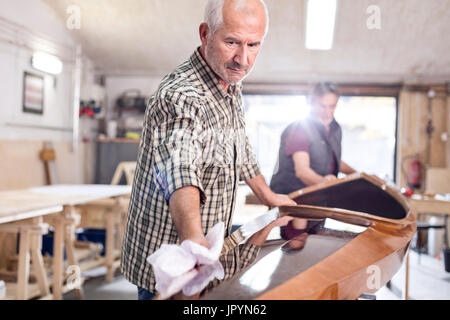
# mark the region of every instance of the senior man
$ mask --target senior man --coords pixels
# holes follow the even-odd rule
[[[251,70],[268,29],[268,19],[267,8],[262,0],[208,0],[205,12],[205,22],[199,26],[201,45],[189,59],[164,78],[148,104],[138,158],[124,239],[121,263],[121,269],[125,277],[138,287],[138,299],[151,299],[155,293],[155,280],[153,271],[146,258],[165,243],[180,243],[185,240],[191,240],[208,247],[205,235],[214,225],[221,221],[225,223],[227,236],[230,232],[239,179],[244,180],[263,203],[269,206],[291,205],[296,204],[286,196],[272,192],[261,174],[244,131],[244,122],[242,110],[241,81]],[[221,257],[226,279],[253,261],[267,232],[263,232]],[[289,219],[279,219],[268,227],[285,225]]]

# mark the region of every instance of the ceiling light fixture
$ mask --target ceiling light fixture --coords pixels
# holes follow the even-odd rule
[[[306,38],[306,48],[312,50],[331,50],[333,43],[337,4],[337,0],[307,0],[307,15]]]
[[[55,56],[42,52],[37,52],[33,54],[31,64],[32,62],[32,67],[38,70],[51,74],[56,75],[61,73],[63,68],[63,64],[61,60]]]

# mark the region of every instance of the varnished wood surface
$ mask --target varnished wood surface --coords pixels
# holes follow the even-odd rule
[[[388,186],[381,180],[365,174],[356,174],[331,182],[326,185],[312,187],[303,189],[303,192],[297,192],[297,195],[310,193],[328,187],[362,178],[370,182],[394,198],[402,207],[407,215],[402,219],[390,219],[373,216],[371,224],[366,230],[338,251],[307,270],[276,288],[258,297],[260,299],[355,299],[363,293],[372,293],[378,291],[368,284],[373,276],[371,268],[380,270],[380,286],[386,284],[399,269],[416,229],[416,214],[410,210],[407,202],[398,191]],[[370,220],[370,214],[362,214],[364,218]]]
[[[308,195],[308,202],[317,199],[321,203],[326,202],[320,193],[328,188],[363,179],[374,187],[371,192],[380,193],[381,198],[391,202],[396,212],[374,212],[370,213],[353,210],[306,205],[300,205],[296,207],[281,207],[280,211],[287,213],[296,217],[309,219],[314,217],[334,219],[366,226],[366,229],[338,249],[297,274],[295,264],[290,266],[292,272],[294,276],[273,287],[262,290],[258,287],[262,283],[255,280],[256,286],[250,290],[251,296],[246,298],[267,299],[356,299],[363,293],[373,293],[387,283],[400,268],[412,238],[416,230],[416,216],[400,193],[386,184],[378,178],[364,174],[356,174],[324,184],[307,188],[289,195],[299,203],[302,203],[302,196]],[[231,281],[235,281],[234,293],[239,291],[239,286],[244,284],[242,277],[253,268],[259,268],[262,261],[258,261],[242,274],[238,274]],[[279,277],[275,258],[267,272],[273,272],[269,276],[260,271],[255,277],[261,274],[261,280],[270,279]],[[207,296],[221,299],[220,290],[226,297],[231,287],[223,292],[220,286]],[[351,198],[343,194],[344,206]],[[278,247],[273,251],[282,253]],[[354,207],[354,203],[348,203],[349,207]],[[225,282],[224,287],[231,285]],[[369,208],[364,204],[364,209]],[[271,264],[270,259],[267,264]]]

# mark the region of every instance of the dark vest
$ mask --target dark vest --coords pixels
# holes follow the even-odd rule
[[[305,183],[295,176],[295,168],[292,156],[286,156],[286,137],[290,132],[300,126],[304,129],[309,139],[310,168],[320,175],[325,176],[329,174],[338,175],[341,158],[341,148],[342,132],[340,126],[334,119],[330,125],[330,135],[328,139],[325,126],[309,117],[304,120],[295,122],[289,125],[282,133],[280,145],[278,162],[271,180],[270,187],[275,193],[287,194],[300,189],[306,187]],[[335,160],[335,167],[332,173],[333,156]]]

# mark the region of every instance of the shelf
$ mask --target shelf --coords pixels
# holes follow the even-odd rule
[[[141,141],[136,139],[120,138],[98,138],[97,137],[96,142],[103,143],[107,142],[122,143],[138,143]]]

